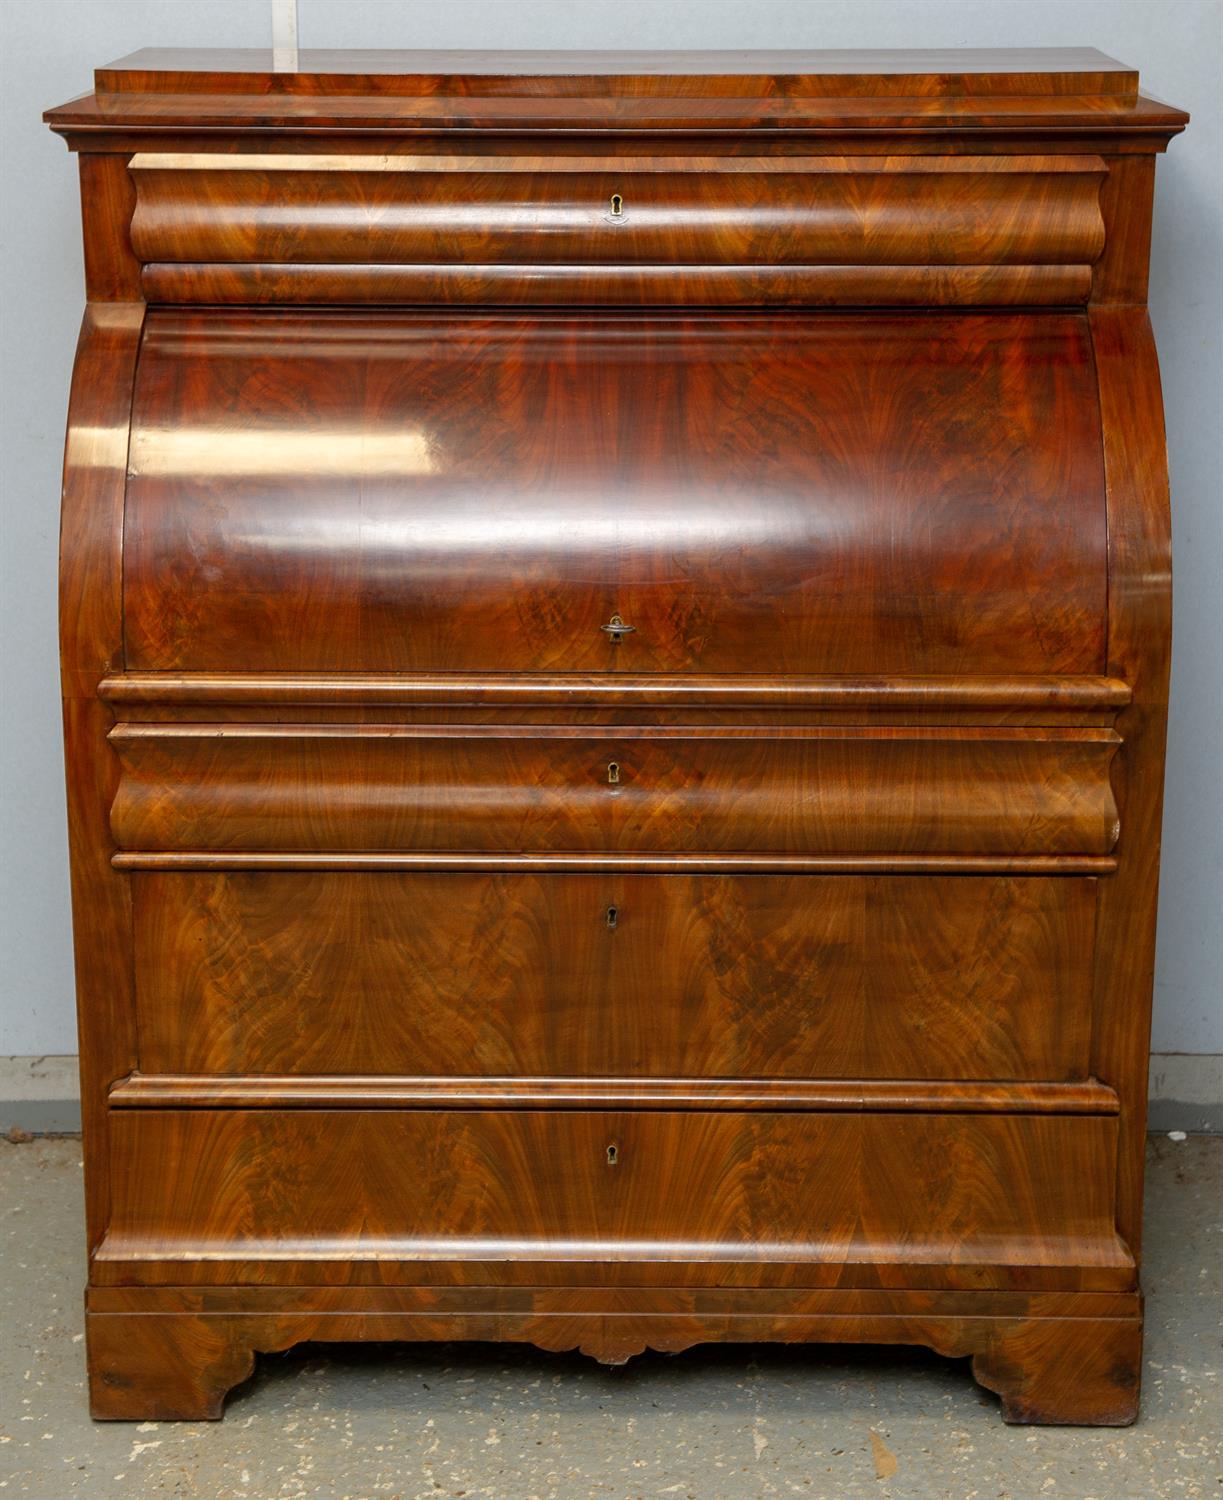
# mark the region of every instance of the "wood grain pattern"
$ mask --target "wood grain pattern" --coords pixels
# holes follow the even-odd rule
[[[445,1074],[493,1077],[509,1092],[515,1077],[590,1077],[996,1079],[1060,1080],[1086,1077],[1090,1031],[1095,882],[1085,878],[722,876],[238,873],[138,875],[133,882],[139,1065],[144,1074]]]
[[[568,129],[590,139],[676,133],[755,133],[754,143],[794,132],[856,130],[855,147],[870,133],[897,136],[958,130],[965,150],[980,151],[984,131],[1017,135],[1017,150],[1048,149],[1049,133],[1088,135],[1159,149],[1187,122],[1185,113],[1138,94],[1136,72],[1090,48],[992,52],[981,50],[659,53],[302,53],[295,73],[276,71],[268,51],[159,52],[151,48],[96,72],[96,94],[47,112],[46,119],[74,144],[123,131],[154,139],[176,130],[215,146],[217,129],[233,132],[236,140],[274,131],[279,140],[301,131],[304,149],[318,149],[319,132],[383,131],[375,150],[405,131],[455,133],[465,146],[505,131],[549,136]]]
[[[65,468],[61,629],[89,1231],[88,1356],[96,1416],[212,1418],[259,1353],[310,1339],[518,1339],[611,1362],[715,1339],[917,1342],[971,1364],[1012,1421],[1123,1423],[1137,1412],[1142,1320],[1136,1265],[1169,640],[1167,484],[1156,359],[1145,311],[1154,161],[1188,117],[1140,93],[1135,71],[1088,50],[999,54],[304,54],[298,71],[274,73],[265,54],[147,52],[98,71],[94,93],[46,115],[80,158],[88,307],[75,369]]]
[[[492,1311],[488,1288],[456,1307],[438,1307],[432,1298],[406,1311],[403,1291],[378,1291],[374,1305],[359,1311],[318,1311],[326,1296],[314,1288],[309,1309],[294,1313],[270,1312],[248,1295],[240,1312],[88,1312],[86,1322],[91,1364],[91,1411],[96,1419],[210,1420],[221,1417],[226,1392],[253,1373],[256,1353],[279,1351],[304,1341],[436,1340],[469,1339],[525,1341],[558,1353],[576,1349],[607,1364],[620,1364],[647,1349],[676,1353],[710,1339],[738,1342],[853,1341],[925,1345],[950,1358],[973,1357],[973,1375],[1001,1397],[1003,1418],[1010,1423],[1130,1424],[1137,1416],[1136,1385],[1141,1365],[1142,1323],[1132,1306],[1123,1315],[1029,1316],[1017,1305],[1011,1317],[976,1313],[964,1304],[964,1294],[922,1299],[930,1310],[898,1309],[888,1294],[816,1293],[775,1305],[776,1294],[738,1292],[725,1309],[709,1298],[669,1290],[654,1310],[643,1310],[644,1294],[609,1305],[587,1290],[576,1300],[550,1289],[532,1293],[529,1306]],[[998,1293],[992,1293],[991,1311],[1005,1304]],[[1094,1296],[1088,1305],[1115,1299]]]
[[[648,1263],[659,1274],[681,1275],[688,1261],[833,1262],[842,1267],[921,1263],[974,1267],[983,1286],[993,1266],[1080,1266],[1114,1270],[1121,1290],[1132,1280],[1132,1261],[1112,1226],[1116,1119],[1099,1116],[525,1111],[116,1110],[111,1125],[116,1157],[111,1223],[97,1260],[114,1264],[144,1260],[374,1261],[410,1284],[413,1263],[495,1259]]]
[[[466,261],[460,264],[364,265],[358,267],[304,263],[149,263],[141,271],[141,287],[148,302],[161,304],[324,305],[604,306],[917,307],[979,307],[1071,306],[1088,302],[1093,274],[1089,265],[957,265],[930,267],[883,265],[859,266],[759,265],[677,266],[669,263],[626,267],[588,264],[479,264]]]
[[[1087,322],[1081,315],[787,317],[784,338],[769,315],[336,315],[160,310],[151,311],[142,348],[131,448],[124,549],[127,665],[153,671],[381,672],[723,672],[900,674],[1097,674],[1103,666],[1107,551],[1098,407]],[[636,629],[618,645],[599,628],[616,612]]]
[[[649,1258],[616,1261],[506,1257],[494,1250],[487,1259],[474,1256],[451,1260],[412,1260],[407,1270],[413,1285],[443,1288],[538,1290],[543,1287],[615,1287],[630,1295],[664,1286],[746,1293],[766,1288],[886,1288],[901,1296],[982,1289],[982,1273],[979,1263],[904,1261],[846,1266],[832,1261],[769,1259],[729,1250],[725,1259],[659,1263]],[[294,1257],[168,1258],[108,1259],[104,1251],[91,1260],[90,1283],[92,1288],[157,1290],[167,1295],[180,1288],[212,1288],[238,1301],[245,1290],[332,1288],[371,1288],[398,1283],[404,1278],[398,1263],[377,1259]],[[1126,1265],[1044,1264],[1038,1267],[1007,1263],[990,1266],[985,1289],[1001,1294],[1040,1288],[1042,1293],[1066,1295],[1065,1317],[1086,1316],[1092,1301],[1103,1293],[1134,1292],[1136,1278],[1132,1255]],[[151,1118],[153,1111],[125,1108],[117,1113]],[[286,1113],[308,1116],[313,1111],[289,1109]]]
[[[552,1315],[582,1313],[620,1315],[627,1312],[732,1314],[739,1292],[726,1286],[640,1287],[628,1291],[624,1285],[560,1285],[544,1288],[505,1284],[480,1288],[422,1282],[418,1285],[300,1287],[288,1285],[241,1289],[215,1284],[184,1286],[107,1285],[88,1288],[85,1300],[87,1312],[204,1315],[240,1311],[290,1315],[313,1311],[325,1314],[471,1313],[474,1291],[486,1295],[485,1310],[513,1315],[537,1310]],[[774,1316],[887,1317],[905,1313],[972,1318],[989,1317],[1011,1320],[1073,1316],[1077,1312],[1094,1319],[1129,1319],[1141,1314],[1139,1292],[1097,1291],[1087,1296],[1065,1291],[868,1287],[821,1286],[756,1288],[752,1303],[757,1313]]]
[[[1110,730],[735,730],[617,730],[600,734],[562,728],[364,726],[170,725],[120,723],[108,737],[124,768],[110,816],[114,840],[124,849],[611,851],[785,851],[819,853],[897,853],[1108,854],[1116,843],[1119,824],[1108,771],[1119,741]]]
[[[615,676],[570,674],[392,675],[190,674],[128,672],[103,678],[98,696],[126,710],[134,706],[244,707],[269,704],[279,707],[340,705],[352,714],[373,705],[402,706],[460,705],[469,711],[484,704],[515,708],[539,706],[700,708],[773,706],[806,710],[875,710],[894,716],[913,709],[950,710],[957,714],[994,708],[1050,714],[1114,710],[1131,702],[1131,688],[1124,679],[1092,677],[854,677],[847,674],[819,677],[748,675]]]
[[[86,292],[91,304],[108,303],[128,304],[138,308],[145,299],[141,282],[142,266],[132,249],[128,229],[135,206],[135,187],[128,169],[128,159],[124,154],[85,152],[79,157],[79,167],[82,213],[87,229],[84,240],[84,261]],[[124,397],[130,406],[130,388]]]
[[[1115,1082],[1126,1103],[1122,1128],[1126,1149],[1119,1163],[1118,1216],[1127,1236],[1140,1245],[1150,1023],[1153,989],[1161,825],[1171,646],[1171,540],[1167,463],[1158,364],[1150,322],[1144,308],[1100,309],[1091,321],[1099,360],[1110,526],[1109,657],[1134,685],[1135,696],[1122,718],[1131,741],[1118,780],[1127,818],[1134,817],[1132,832],[1127,826],[1126,861],[1100,903],[1100,962],[1096,971],[1095,1057],[1102,1076]]]
[[[96,302],[88,306],[82,323],[70,395],[64,465],[60,544],[60,654],[74,950],[81,1085],[87,1243],[91,1249],[100,1241],[108,1222],[110,1161],[106,1089],[136,1065],[135,1015],[132,1000],[130,885],[110,864],[109,813],[120,769],[104,740],[114,718],[94,694],[99,676],[122,666],[121,534],[131,393],[144,309],[141,304]],[[112,199],[94,197],[85,178],[88,213],[108,214]]]
[[[137,194],[130,235],[134,252],[145,262],[402,264],[487,263],[713,266],[1091,264],[1105,246],[1098,196],[1105,169],[1099,158],[850,158],[589,160],[539,157],[478,163],[443,157],[228,157],[140,154],[129,164]]]
[[[851,875],[881,873],[940,875],[1020,874],[1045,876],[1112,875],[1119,864],[1114,856],[1071,855],[873,854],[837,855],[770,853],[586,853],[492,854],[484,852],[346,852],[308,850],[271,852],[210,850],[158,851],[116,851],[110,863],[118,871],[293,870],[503,872],[566,874],[609,872],[665,875],[790,873]]]
[[[325,1074],[315,1075],[204,1076],[189,1074],[148,1074],[136,1072],[112,1086],[107,1097],[114,1108],[411,1108],[480,1109],[484,1108],[625,1109],[888,1111],[1027,1114],[1117,1114],[1120,1104],[1113,1090],[1093,1079],[1070,1083],[983,1083],[911,1081],[898,1082],[760,1078],[592,1078],[506,1076],[424,1077]]]
[[[515,96],[617,94],[640,98],[681,90],[693,96],[741,97],[759,90],[781,97],[831,95],[841,103],[846,97],[931,96],[939,101],[965,94],[1030,95],[1096,93],[1128,100],[1137,94],[1138,72],[1092,48],[976,49],[812,49],[547,51],[303,49],[296,70],[273,71],[271,54],[265,49],[169,49],[150,46],[95,71],[96,86],[104,92],[191,91],[207,96],[217,92],[220,77],[231,90],[320,96],[320,104],[347,93],[419,94],[461,92],[473,97],[509,93]]]

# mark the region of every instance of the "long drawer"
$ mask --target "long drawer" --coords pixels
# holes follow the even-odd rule
[[[95,1280],[142,1278],[142,1265],[171,1264],[175,1276],[225,1280],[236,1263],[255,1279],[277,1280],[282,1266],[346,1261],[353,1280],[372,1269],[381,1280],[463,1279],[475,1264],[493,1281],[510,1262],[598,1263],[605,1282],[644,1266],[662,1284],[681,1284],[689,1267],[750,1263],[763,1284],[800,1262],[816,1277],[834,1267],[842,1284],[877,1284],[883,1266],[935,1278],[951,1269],[979,1287],[1054,1269],[1097,1284],[1126,1285],[1134,1268],[1112,1225],[1117,1119],[1107,1116],[640,1112],[269,1110],[118,1110],[111,1116],[111,1216],[108,1234],[95,1258]]]
[[[133,250],[146,262],[281,264],[509,264],[820,265],[1089,265],[1105,243],[1098,196],[1106,168],[1099,157],[920,156],[790,157],[707,156],[700,164],[676,156],[422,155],[343,156],[141,153],[131,163],[137,198],[131,233]]]
[[[120,723],[110,735],[123,767],[110,822],[119,847],[134,850],[424,850],[680,852],[938,853],[1106,856],[1118,838],[1118,814],[1108,773],[1120,740],[1108,729],[576,728]]]
[[[140,1067],[145,1074],[289,1074],[604,1076],[1066,1080],[1087,1075],[1096,881],[1083,877],[687,876],[233,871],[137,874],[133,879],[136,995]]]

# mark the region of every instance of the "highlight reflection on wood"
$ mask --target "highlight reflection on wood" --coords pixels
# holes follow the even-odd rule
[[[1154,160],[1187,117],[1140,94],[1135,70],[1085,49],[1052,53],[306,54],[291,73],[257,53],[142,53],[98,71],[95,92],[46,116],[80,156],[87,305],[73,384],[65,460],[61,640],[85,1134],[90,1393],[98,1418],[213,1418],[259,1354],[309,1340],[518,1339],[611,1362],[713,1340],[918,1342],[971,1365],[1010,1421],[1125,1423],[1136,1415],[1141,1365],[1141,1174],[1169,639],[1167,488],[1158,374],[1145,304]]]
[[[768,315],[553,313],[534,315],[245,312],[153,309],[148,316],[134,400],[124,551],[127,666],[154,671],[584,672],[1097,674],[1103,666],[1106,587],[1104,483],[1090,333],[1082,315],[788,316],[783,337]],[[616,612],[636,630],[618,645],[599,629]]]

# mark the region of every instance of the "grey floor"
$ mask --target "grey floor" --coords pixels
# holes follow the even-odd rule
[[[82,1242],[79,1142],[63,1139],[0,1146],[0,1494],[47,1497],[200,1497],[204,1500],[374,1500],[495,1497],[499,1500],[738,1500],[797,1495],[813,1500],[1115,1500],[1223,1496],[1223,1138],[1152,1141],[1148,1172],[1147,1347],[1143,1416],[1126,1430],[1007,1428],[993,1398],[973,1385],[966,1366],[917,1350],[702,1348],[675,1358],[647,1356],[618,1371],[514,1346],[404,1346],[387,1349],[309,1348],[262,1360],[255,1378],[233,1396],[221,1424],[91,1424],[86,1412],[81,1328]]]

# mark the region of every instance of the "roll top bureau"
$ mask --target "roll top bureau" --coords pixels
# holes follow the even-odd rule
[[[47,115],[80,159],[88,300],[70,397],[62,535],[62,665],[86,1158],[89,1370],[98,1418],[213,1418],[260,1354],[308,1340],[514,1339],[611,1363],[712,1340],[907,1343],[971,1361],[1012,1422],[1126,1423],[1136,1416],[1141,1360],[1140,1196],[1169,649],[1169,521],[1160,390],[1145,302],[1154,161],[1187,117],[1139,93],[1134,71],[1085,51],[981,54],[306,54],[286,73],[258,53],[140,53],[97,72],[94,92]]]

